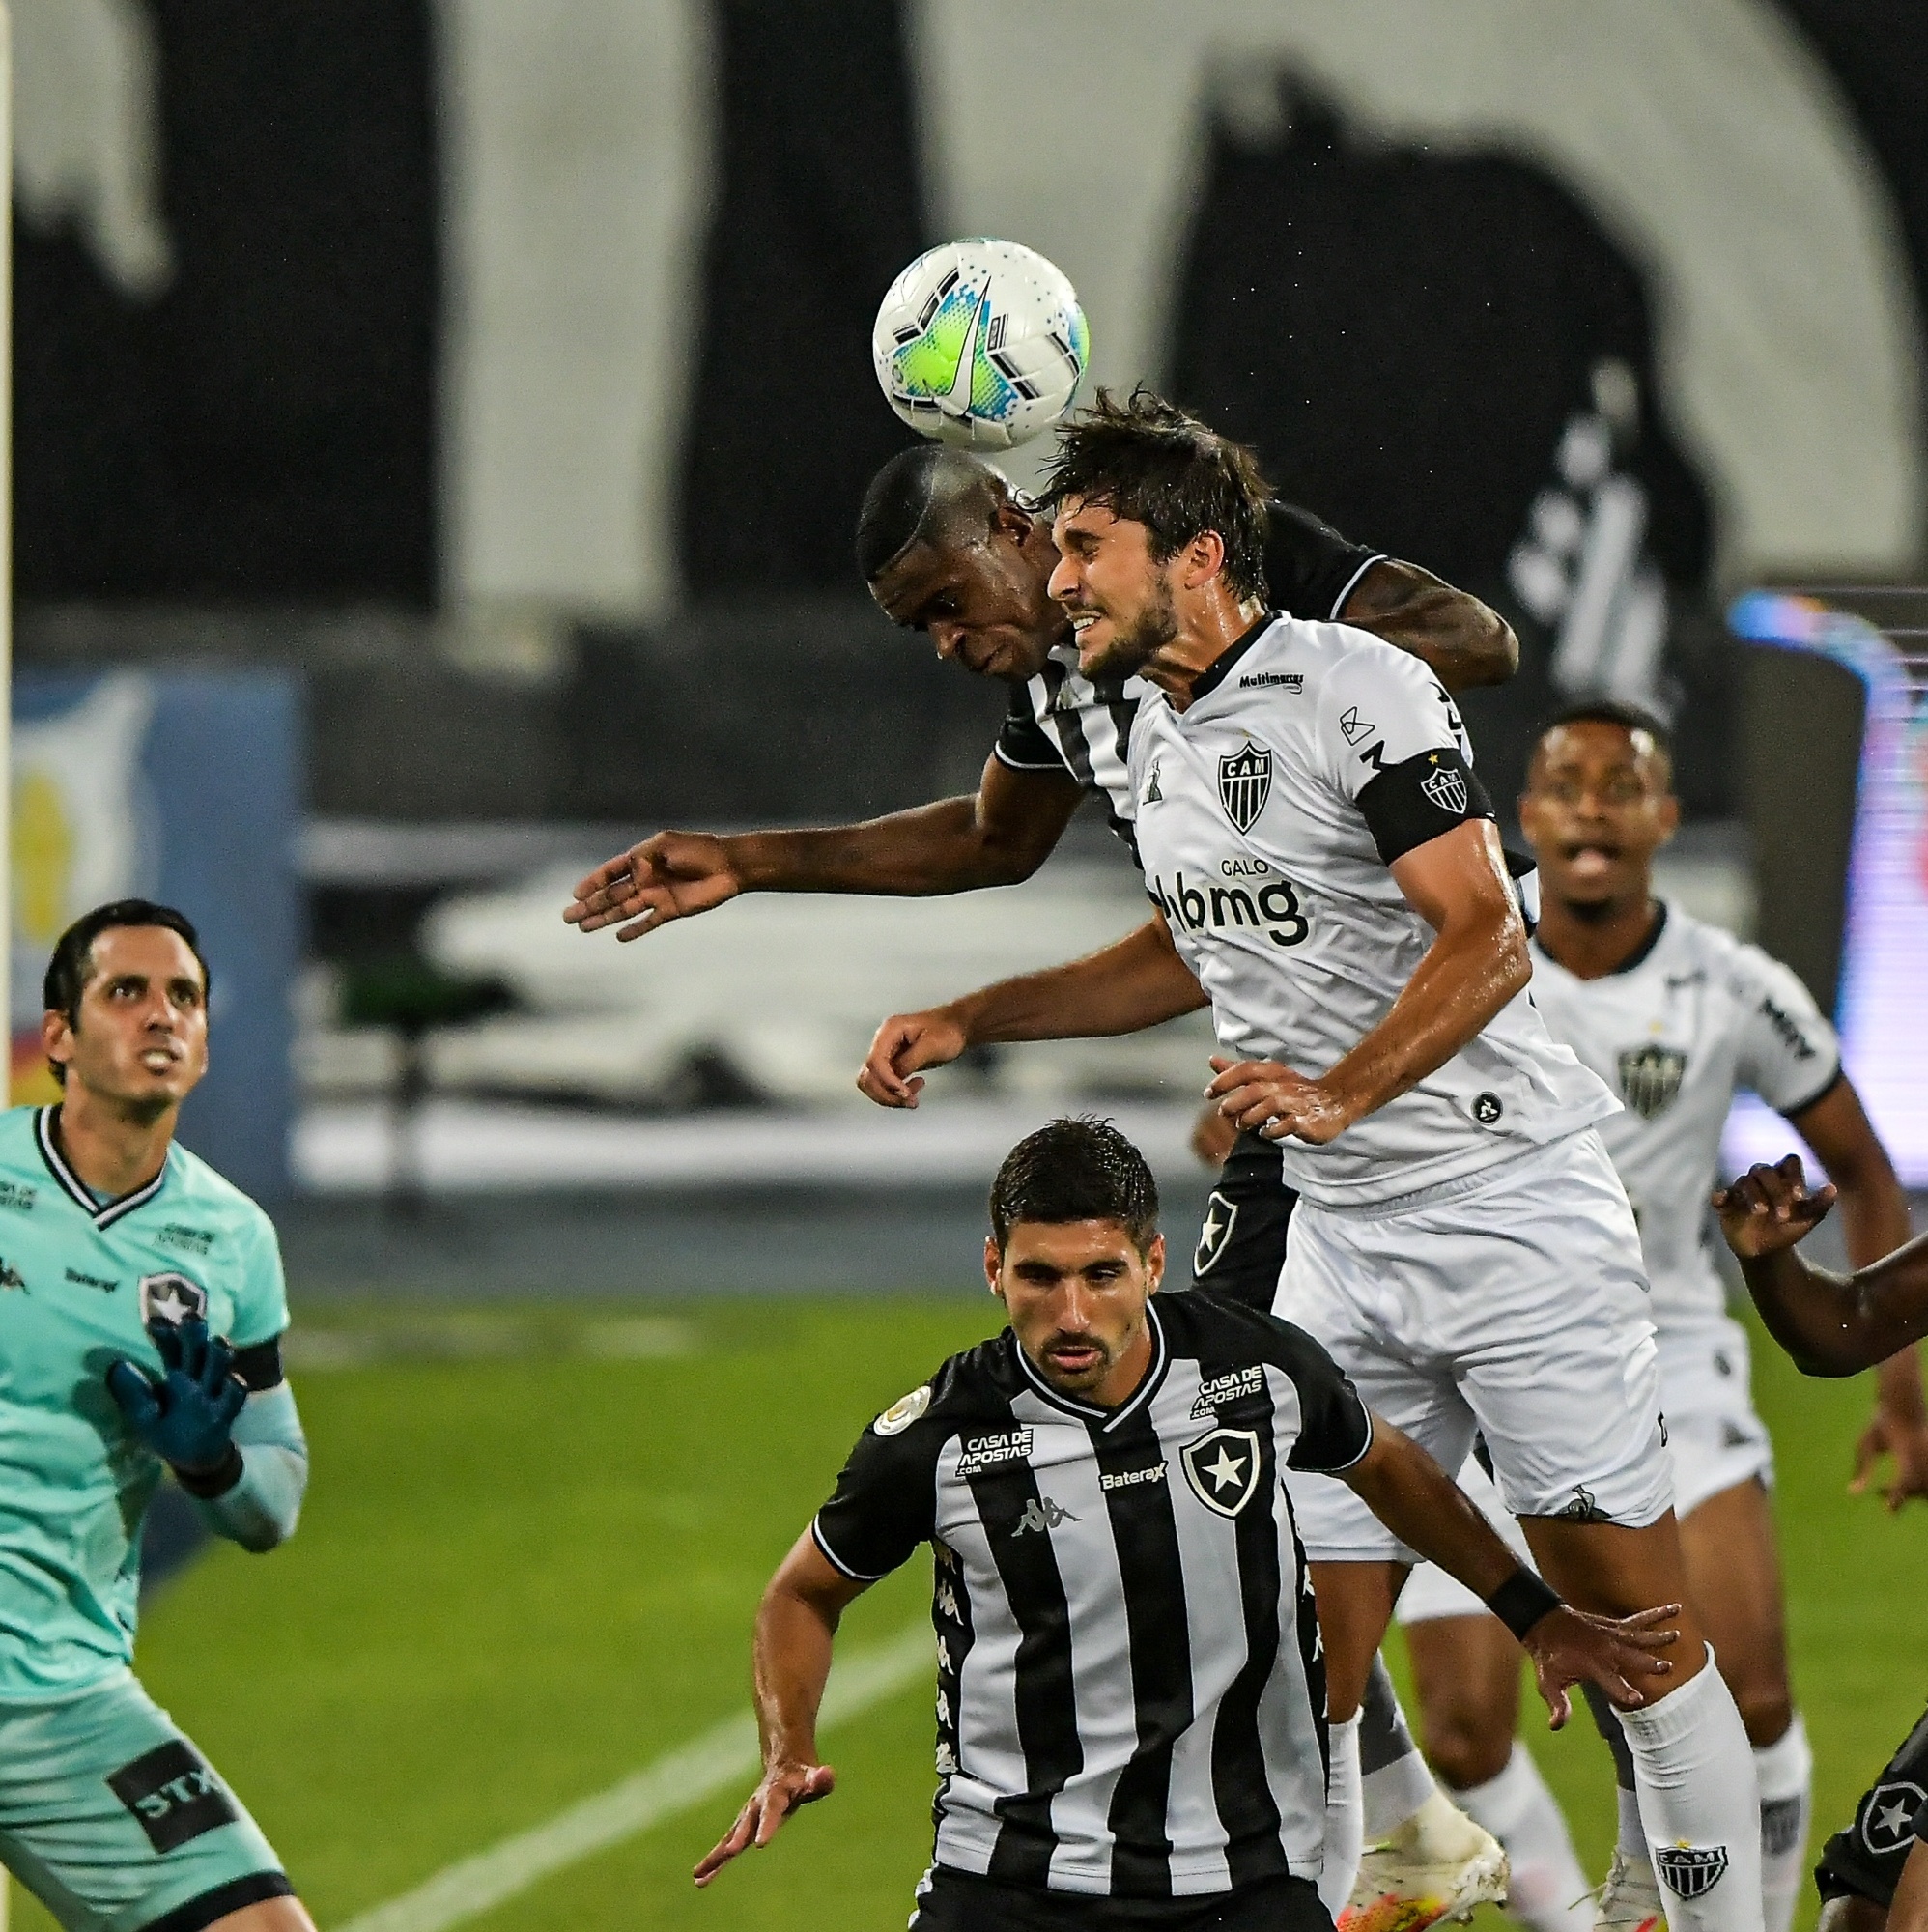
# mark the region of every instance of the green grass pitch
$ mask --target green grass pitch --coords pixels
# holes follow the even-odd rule
[[[994,1326],[989,1300],[718,1301],[672,1311],[686,1352],[624,1359],[625,1319],[583,1313],[393,1326],[396,1317],[320,1315],[308,1333],[353,1322],[338,1352],[350,1361],[374,1334],[373,1360],[296,1376],[316,1462],[306,1519],[296,1542],[266,1560],[220,1548],[159,1598],[145,1622],[139,1664],[146,1681],[233,1782],[275,1840],[324,1930],[635,1771],[744,1706],[749,1621],[762,1582],[825,1492],[856,1430],[948,1354]],[[557,1875],[473,1923],[496,1932],[574,1932],[594,1925],[727,1932],[852,1932],[903,1925],[927,1848],[931,1773],[928,1691],[919,1686],[853,1720],[829,1742],[840,1787],[703,1894],[689,1886],[688,1867],[727,1824],[735,1801],[713,1801]],[[1920,1709],[1919,1616],[1928,1577],[1927,1513],[1888,1520],[1877,1502],[1844,1496],[1849,1449],[1864,1414],[1864,1386],[1801,1382],[1763,1337],[1755,1350],[1759,1396],[1781,1447],[1781,1510],[1799,1685],[1819,1763],[1818,1829],[1831,1829]],[[1584,1720],[1550,1738],[1536,1700],[1531,1734],[1592,1870],[1604,1865],[1612,1811],[1605,1754]],[[924,1614],[926,1577],[921,1562],[875,1589],[849,1614],[846,1642],[881,1641]],[[14,1925],[39,1931],[52,1921],[16,1889]]]

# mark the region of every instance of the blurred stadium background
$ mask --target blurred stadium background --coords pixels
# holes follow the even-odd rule
[[[252,1801],[329,1927],[587,1798],[738,1713],[753,1597],[864,1419],[990,1321],[975,1299],[982,1185],[1010,1140],[1067,1106],[1113,1112],[1153,1155],[1186,1243],[1206,1185],[1184,1151],[1205,1033],[984,1056],[943,1079],[915,1118],[870,1110],[850,1079],[881,1014],[1116,937],[1143,914],[1134,874],[1093,817],[1029,886],[941,902],[751,899],[632,948],[568,931],[556,915],[580,871],[650,829],[840,820],[971,787],[1004,702],[882,622],[854,578],[849,536],[865,480],[906,438],[874,390],[868,323],[888,280],[921,246],[960,232],[1008,235],[1063,266],[1092,319],[1095,381],[1151,379],[1259,447],[1288,495],[1493,603],[1523,639],[1519,678],[1465,705],[1496,798],[1516,791],[1527,724],[1558,693],[1607,689],[1671,715],[1688,815],[1664,889],[1789,959],[1844,1023],[1853,1069],[1912,1186],[1928,1186],[1928,750],[1917,703],[1927,580],[1928,25],[1906,0],[1634,0],[1547,12],[1541,0],[820,1],[14,0],[14,1097],[39,1097],[39,972],[72,915],[130,890],[177,899],[205,926],[216,974],[215,1064],[184,1136],[276,1212],[301,1336],[293,1358],[318,1454],[307,1525],[272,1564],[177,1547],[143,1641],[150,1678]],[[899,1923],[930,1784],[924,1687],[894,1663],[836,1737],[847,1786],[772,1857],[698,1899],[681,1876],[732,1806],[734,1783],[511,1892],[367,1920],[368,1927]],[[1766,1406],[1779,1422],[1798,1663],[1829,1829],[1917,1708],[1922,1528],[1840,1495],[1860,1393],[1800,1385],[1763,1349]],[[1567,1737],[1554,1762],[1592,1865],[1603,1861],[1610,1806],[1591,1738]],[[900,1577],[854,1620],[886,1652],[918,1615],[919,1583]],[[1785,1127],[1741,1109],[1732,1154],[1784,1151]]]

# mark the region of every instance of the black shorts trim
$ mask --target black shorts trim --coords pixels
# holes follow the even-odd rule
[[[251,1905],[278,1897],[295,1897],[294,1888],[283,1872],[276,1870],[250,1875],[223,1884],[144,1924],[140,1932],[203,1932],[221,1918]]]
[[[919,1887],[912,1932],[1330,1932],[1332,1923],[1311,1880],[1284,1874],[1267,1876],[1227,1892],[1154,1898],[1122,1897],[1065,1892],[1004,1882],[940,1865],[931,1867]]]

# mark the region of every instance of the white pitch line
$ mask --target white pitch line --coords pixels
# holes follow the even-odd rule
[[[419,1887],[355,1917],[339,1932],[443,1932],[498,1905],[557,1871],[694,1806],[756,1773],[760,1757],[754,1719],[746,1714],[725,1720],[638,1773],[555,1815],[548,1821],[446,1867]],[[825,1728],[889,1698],[932,1665],[933,1637],[928,1626],[920,1624],[885,1644],[837,1662],[828,1683],[819,1721]]]

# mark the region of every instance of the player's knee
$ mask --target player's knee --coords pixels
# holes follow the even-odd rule
[[[1464,1790],[1489,1781],[1504,1770],[1512,1752],[1513,1734],[1500,1714],[1468,1702],[1454,1701],[1439,1708],[1429,1706],[1422,1713],[1424,1752],[1438,1776],[1454,1790]]]

